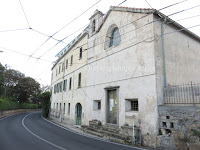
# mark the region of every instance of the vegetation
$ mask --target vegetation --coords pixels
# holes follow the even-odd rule
[[[39,96],[39,97],[42,103],[42,116],[46,118],[48,117],[50,106],[50,99],[51,93],[49,92],[45,92],[43,93]]]
[[[13,69],[9,69],[6,65],[4,67],[0,62],[0,98],[4,98],[3,99],[15,102],[24,103],[29,101],[30,102],[34,102],[32,103],[38,104],[39,102],[38,96],[39,96],[41,92],[40,85],[36,80],[30,77],[27,77],[22,73],[18,71]]]
[[[193,136],[195,136],[200,137],[200,131],[199,131],[195,129],[191,129],[191,130],[193,134]]]
[[[0,111],[10,110],[19,109],[36,109],[37,107],[37,105],[35,104],[24,103],[20,103],[12,101],[0,99]]]

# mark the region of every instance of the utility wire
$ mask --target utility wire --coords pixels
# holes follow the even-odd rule
[[[152,13],[146,14],[148,15],[142,16],[142,17],[130,22],[130,23],[124,25],[120,27],[117,28],[120,29],[127,26],[128,25],[132,24],[132,23],[144,18],[148,16],[153,13],[155,12],[153,10]],[[45,55],[48,51],[52,50],[55,46],[59,44],[58,42],[57,44],[52,47],[44,53],[37,58],[40,58]],[[189,1],[187,0],[183,0],[185,1],[178,2],[174,4],[170,5],[171,7],[175,5],[177,5],[186,1]],[[105,36],[107,34],[105,34],[101,36],[96,39],[96,40],[100,39],[100,38]],[[84,44],[78,47],[80,47],[84,45],[89,44],[87,43]],[[170,7],[167,6],[163,8],[165,8],[165,9]],[[164,9],[162,8],[156,11],[162,10]],[[176,14],[172,14],[170,16],[174,15]],[[188,10],[183,10],[186,11]],[[94,41],[89,41],[92,42]]]
[[[145,0],[146,2],[150,7],[151,9],[152,7],[148,1],[146,0]]]
[[[118,36],[122,36],[131,32],[137,30],[150,24],[154,22],[156,22],[164,18],[160,18],[155,20],[154,20],[143,25],[139,27],[134,29],[135,30],[130,30]],[[168,17],[179,13],[183,13],[182,12],[190,10],[192,8],[187,9],[177,12],[171,14],[165,17]],[[75,47],[74,49],[79,48],[85,45],[88,45],[88,43],[93,43],[94,41],[93,39],[92,41],[85,43],[80,46]],[[94,45],[96,46],[102,44],[109,41],[108,39],[107,41],[97,44]],[[88,48],[88,50],[94,47],[95,46],[92,46]],[[102,36],[100,37],[102,37],[106,36],[104,35]],[[192,6],[193,10],[194,8]],[[100,38],[99,36],[98,39]],[[137,18],[136,20],[138,20]],[[79,55],[78,53],[77,55]],[[40,56],[39,58],[41,58]]]
[[[0,47],[0,49],[6,50],[12,52],[25,56],[30,57],[30,55],[20,52],[6,48],[2,47]],[[42,59],[38,59],[40,60],[48,62],[52,62],[50,63],[54,62],[52,61]],[[31,58],[37,59],[39,58],[35,57],[31,56]]]
[[[5,30],[0,31],[1,32],[9,32],[18,31],[27,30],[31,28],[23,28],[21,29],[17,29]]]
[[[50,36],[49,37],[49,38],[42,43],[39,47],[39,49],[38,47],[34,53],[38,50],[48,41],[54,36],[62,30],[72,23],[84,14],[89,10],[96,5],[101,1],[103,0],[98,0],[98,1],[87,9],[75,18],[67,24],[60,29]]]
[[[127,1],[128,0],[124,0],[124,1],[118,4],[117,6],[119,6]]]
[[[149,37],[138,42],[130,46],[128,46],[120,50],[114,52],[110,54],[98,59],[91,62],[85,63],[86,64],[82,66],[69,73],[64,76],[64,77],[68,76],[68,75],[73,73],[81,68],[93,63],[103,59],[110,56],[120,52],[128,49],[129,48],[133,47],[144,42],[149,39],[153,38],[154,36],[154,35],[150,37]],[[181,29],[174,31],[158,35],[158,36],[171,34],[187,30],[192,28],[199,27],[200,27],[200,24],[186,28]],[[128,78],[126,79],[122,79],[114,81],[110,81],[112,82],[121,81],[121,80],[125,80],[130,79]],[[86,87],[100,85],[98,84],[94,85],[84,86]],[[51,84],[53,84],[59,80],[60,80],[60,78],[58,79]],[[100,83],[103,84],[105,83]]]
[[[20,5],[24,14],[26,21],[29,27],[30,28],[31,28],[27,17],[23,7],[21,1],[19,0]]]

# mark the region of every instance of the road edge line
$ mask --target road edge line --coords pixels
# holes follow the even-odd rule
[[[42,116],[42,115],[41,113],[41,118],[42,118],[46,121],[59,127],[66,130],[74,133],[80,135],[90,138],[101,141],[113,144],[122,146],[127,147],[134,149],[143,150],[148,150],[146,149],[140,148],[132,146],[130,146],[122,144],[109,141],[102,138],[95,137],[91,136],[81,133],[71,130],[70,129],[63,126],[59,124],[53,122],[49,120],[48,120]]]
[[[27,117],[32,114],[34,113],[30,113],[26,115],[22,120],[22,124],[25,129],[30,133],[39,139],[57,148],[63,150],[69,150],[67,149],[66,149],[55,144],[49,141],[48,141],[34,133],[29,129],[25,126],[24,121],[26,118]]]

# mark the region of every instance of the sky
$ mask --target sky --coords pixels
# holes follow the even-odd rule
[[[73,1],[67,0],[0,0],[0,52],[0,61],[3,65],[7,64],[12,69],[18,70],[26,75],[31,77],[38,81],[42,85],[50,85],[51,81],[51,69],[53,61],[57,59],[55,55],[60,51],[80,33],[89,23],[89,19],[96,9],[101,10],[104,14],[109,10],[110,6],[116,6],[123,2],[120,6],[126,7],[143,8],[154,8],[158,10],[175,3],[183,1],[184,0],[125,0],[71,0]],[[187,28],[196,25],[200,25],[200,0],[188,0],[184,2],[160,11],[166,15],[167,15],[194,7],[195,8],[171,16],[170,18]],[[189,29],[194,33],[200,37],[200,26]],[[57,40],[61,40],[65,38],[62,43],[57,44]],[[56,34],[52,38],[48,39],[52,34]],[[183,19],[188,17],[190,19]]]

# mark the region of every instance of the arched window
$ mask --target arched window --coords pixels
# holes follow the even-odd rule
[[[116,46],[120,44],[121,39],[120,35],[119,30],[116,26],[112,31],[110,39],[109,47]]]
[[[104,48],[107,49],[111,47],[114,47],[119,45],[121,41],[121,37],[120,34],[119,29],[116,24],[114,24],[110,26],[107,31],[105,42]]]

